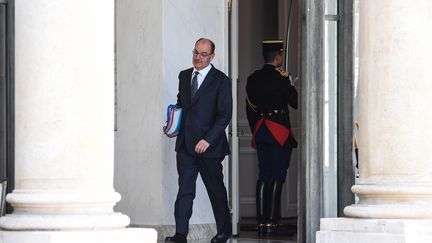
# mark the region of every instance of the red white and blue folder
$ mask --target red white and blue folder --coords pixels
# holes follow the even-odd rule
[[[180,128],[182,116],[182,108],[178,107],[174,104],[170,104],[167,108],[167,119],[164,127],[163,128],[164,134],[170,138],[175,137],[178,135]]]

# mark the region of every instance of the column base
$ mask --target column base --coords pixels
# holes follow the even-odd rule
[[[352,187],[352,192],[358,196],[360,200],[359,203],[351,205],[345,208],[344,211],[345,216],[355,218],[392,219],[432,219],[432,184],[428,183],[425,183],[421,185],[412,185],[408,183],[403,184],[387,179],[387,181],[379,183],[370,179],[366,181],[360,182]]]
[[[432,219],[432,207],[428,205],[418,205],[414,204],[410,205],[402,205],[394,203],[392,205],[391,203],[378,205],[372,205],[366,204],[359,202],[361,203],[351,205],[344,208],[344,212],[345,216],[355,218],[369,218],[392,219]]]
[[[0,229],[7,230],[31,231],[46,230],[48,231],[53,230],[110,230],[121,229],[129,225],[129,217],[123,214],[119,213],[88,215],[69,215],[27,214],[17,214],[13,213],[0,218]]]
[[[362,243],[366,242],[371,243],[409,243],[432,242],[432,220],[421,220],[387,219],[366,219],[344,218],[322,218],[321,220],[320,231],[317,232],[316,243]]]
[[[121,242],[134,243],[157,243],[157,234],[156,230],[148,228],[147,229],[127,228],[127,229],[104,231],[0,231],[0,242],[5,243],[78,243],[93,243],[97,242],[110,243],[117,243]]]

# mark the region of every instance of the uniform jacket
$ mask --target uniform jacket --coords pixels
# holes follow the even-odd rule
[[[232,112],[232,104],[231,83],[229,78],[219,70],[212,66],[210,70],[197,91],[192,101],[191,98],[191,81],[193,68],[188,69],[180,72],[179,77],[179,92],[177,96],[177,105],[183,108],[183,112],[180,130],[176,140],[176,152],[184,144],[188,152],[191,154],[208,158],[221,158],[230,153],[229,146],[225,130],[231,120]],[[194,152],[196,144],[202,139],[206,140],[210,145],[206,152],[200,155]]]
[[[287,128],[291,128],[289,116],[288,105],[295,109],[298,107],[298,94],[294,86],[290,85],[289,76],[277,70],[276,67],[270,64],[265,64],[262,69],[256,71],[248,77],[246,88],[248,98],[252,104],[257,107],[256,112],[246,101],[246,111],[248,120],[252,133],[254,133],[257,122],[264,117],[269,120],[281,125]],[[297,144],[294,137],[290,136],[285,146],[295,147]],[[283,111],[282,113],[275,113],[274,110]]]

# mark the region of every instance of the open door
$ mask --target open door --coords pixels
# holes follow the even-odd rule
[[[240,230],[245,231],[253,231],[256,223],[255,188],[258,175],[258,165],[256,151],[250,146],[252,135],[246,118],[245,107],[246,94],[245,89],[247,78],[252,72],[262,67],[264,63],[262,55],[262,39],[285,39],[290,5],[290,1],[280,0],[263,0],[251,2],[247,0],[233,0],[229,8],[229,32],[230,70],[229,75],[232,80],[233,104],[234,108],[231,126],[231,144],[232,148],[231,163],[230,193],[232,210],[233,234],[238,234]],[[287,180],[283,188],[281,213],[284,222],[291,221],[291,235],[297,231],[297,181],[298,151],[293,152]],[[289,70],[296,78],[299,74],[298,27],[298,4],[298,0],[293,0],[291,6],[293,10],[292,18],[294,20],[290,37],[292,45],[289,49]],[[295,133],[300,134],[300,126],[299,115],[298,111],[292,111],[292,123]]]
[[[295,77],[300,77],[296,86],[299,93],[299,111],[293,113],[291,119],[294,131],[299,142],[299,148],[293,153],[282,203],[282,217],[296,219],[298,238],[298,242],[314,242],[321,217],[341,216],[343,208],[353,202],[353,196],[349,189],[354,182],[352,155],[352,130],[353,72],[353,0],[327,0],[320,2],[309,0],[292,0],[291,28],[288,51],[288,70]],[[231,189],[230,194],[232,200],[234,235],[239,232],[244,218],[251,217],[253,222],[255,207],[254,190],[257,171],[256,151],[249,147],[251,136],[245,114],[245,86],[248,75],[263,64],[261,59],[261,40],[268,38],[284,39],[290,0],[263,0],[259,1],[233,0],[231,6],[229,26],[230,54],[230,76],[233,80],[234,111],[231,129],[232,139]]]

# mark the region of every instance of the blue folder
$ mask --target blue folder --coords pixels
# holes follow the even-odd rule
[[[167,117],[165,125],[163,128],[164,134],[170,138],[175,137],[178,135],[180,129],[182,116],[182,108],[178,107],[174,104],[170,104],[167,108]]]

